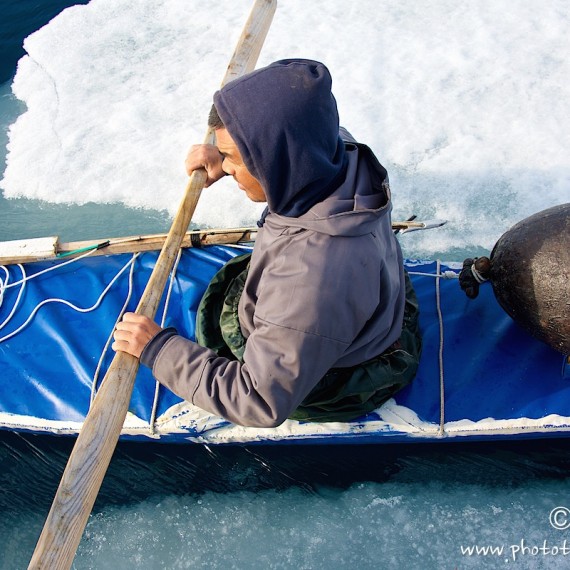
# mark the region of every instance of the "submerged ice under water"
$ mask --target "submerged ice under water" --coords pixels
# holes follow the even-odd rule
[[[556,506],[568,506],[568,447],[521,445],[505,449],[471,447],[467,450],[448,444],[444,448],[234,449],[120,447],[78,552],[74,568],[419,568],[565,568],[569,557],[560,550],[569,532],[554,530],[548,516]],[[401,237],[406,255],[414,257],[440,255],[450,259],[489,248],[511,224],[541,209],[570,200],[569,121],[569,0],[507,1],[400,0],[314,3],[281,0],[259,64],[287,57],[322,59],[330,67],[343,125],[375,151],[389,171],[395,202],[395,218],[447,218],[446,228]],[[250,2],[157,0],[92,0],[88,5],[70,8],[24,42],[29,55],[20,61],[14,82],[0,87],[0,144],[7,149],[7,165],[0,187],[0,240],[57,234],[68,240],[166,230],[186,182],[182,161],[189,145],[202,139],[207,111],[248,11]],[[69,442],[2,434],[0,445],[0,570],[13,570],[27,565],[69,451]],[[197,226],[252,225],[259,212],[227,180],[204,192],[194,219]],[[462,553],[461,546],[503,547],[502,553]],[[546,544],[550,552],[516,552],[515,546],[540,547]]]
[[[568,533],[551,527],[549,515],[568,495],[569,443],[542,445],[520,444],[464,447],[448,442],[443,448],[375,446],[218,448],[162,446],[146,449],[140,444],[123,444],[117,449],[72,567],[78,570],[143,567],[157,569],[209,568],[262,569],[400,569],[435,570],[459,568],[500,568],[540,569],[567,568],[570,545],[564,546]],[[69,440],[17,435],[2,438],[0,445],[2,500],[0,515],[0,569],[8,570],[26,566],[71,447]]]

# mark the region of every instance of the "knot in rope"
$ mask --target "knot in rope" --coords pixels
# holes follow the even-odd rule
[[[464,260],[462,269],[459,275],[459,281],[461,288],[470,299],[474,299],[479,295],[479,286],[490,278],[491,261],[486,257],[481,257],[479,258],[468,258]]]

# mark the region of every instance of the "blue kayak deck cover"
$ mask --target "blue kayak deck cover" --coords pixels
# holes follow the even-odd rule
[[[469,300],[459,288],[456,264],[442,264],[439,269],[442,278],[437,278],[437,262],[407,261],[406,265],[420,301],[423,351],[419,370],[414,382],[374,412],[353,422],[316,424],[289,421],[275,429],[242,428],[192,406],[156,383],[148,369],[140,367],[122,438],[171,442],[250,443],[397,442],[401,441],[565,436],[570,427],[570,384],[563,356],[530,336],[509,318],[497,304],[490,285],[484,285],[477,300]],[[79,431],[95,391],[115,353],[109,347],[111,332],[122,309],[134,311],[157,258],[156,252],[88,257],[71,262],[49,261],[7,266],[0,275],[0,428],[74,435]],[[242,247],[210,246],[202,249],[184,249],[174,277],[164,294],[155,319],[166,326],[175,326],[181,334],[193,340],[196,310],[206,286],[217,270],[231,257],[244,252]]]

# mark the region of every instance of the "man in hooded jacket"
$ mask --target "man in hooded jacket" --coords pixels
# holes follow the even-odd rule
[[[251,257],[246,267],[235,300],[238,335],[243,341],[238,357],[203,346],[180,336],[173,328],[162,329],[148,318],[128,312],[117,327],[113,348],[131,353],[152,369],[155,378],[182,398],[236,424],[272,428],[290,417],[311,420],[349,419],[372,410],[412,379],[418,364],[420,345],[413,291],[404,273],[401,250],[391,228],[391,199],[387,173],[367,146],[356,143],[345,130],[340,137],[338,114],[328,69],[318,61],[281,60],[229,83],[214,95],[212,119],[218,146],[200,145],[193,147],[186,161],[188,172],[205,167],[209,185],[225,175],[232,175],[251,200],[268,202]],[[408,311],[405,292],[412,301],[412,312]]]

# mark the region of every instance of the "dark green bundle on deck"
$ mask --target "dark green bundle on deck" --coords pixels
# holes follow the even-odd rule
[[[221,268],[212,279],[202,298],[197,312],[196,323],[196,339],[199,344],[215,351],[218,355],[233,359],[243,360],[246,339],[242,335],[238,317],[238,306],[247,275],[251,253],[240,256],[234,257]]]
[[[417,371],[421,349],[421,338],[419,330],[419,311],[417,299],[410,279],[406,273],[406,301],[403,328],[400,339],[380,355],[364,363],[348,368],[333,368],[324,376],[289,418],[297,420],[323,422],[352,420],[376,409],[399,390],[411,382]],[[249,268],[250,253],[232,259],[213,277],[201,301],[196,319],[196,336],[198,343],[211,349],[221,356],[242,361],[246,342],[241,331],[238,315],[238,306]]]

